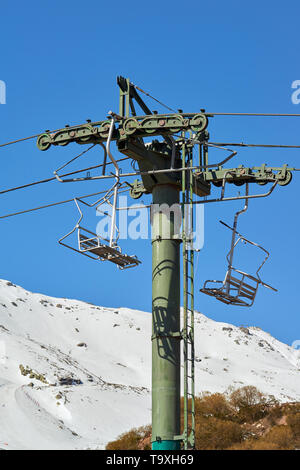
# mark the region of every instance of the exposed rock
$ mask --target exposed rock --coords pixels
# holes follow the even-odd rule
[[[247,328],[242,326],[238,328],[243,332],[248,335],[251,335],[250,330]]]

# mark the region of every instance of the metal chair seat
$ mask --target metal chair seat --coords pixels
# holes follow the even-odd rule
[[[135,256],[131,256],[122,253],[120,247],[116,246],[112,247],[101,242],[101,240],[96,235],[91,238],[86,237],[86,236],[79,233],[79,251],[83,253],[88,252],[91,254],[95,255],[95,259],[105,260],[110,261],[118,265],[122,269],[136,266],[141,263]]]
[[[261,280],[251,275],[231,267],[231,270],[227,271],[224,282],[209,280],[205,282],[204,286],[201,290],[201,292],[214,297],[227,304],[242,306],[252,306],[255,299],[259,284],[264,284]],[[207,283],[220,283],[221,287],[208,287]],[[232,271],[234,271],[234,276],[232,275]]]

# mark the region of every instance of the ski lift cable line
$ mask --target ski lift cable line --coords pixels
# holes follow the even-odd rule
[[[20,138],[16,140],[11,141],[1,144],[0,143],[0,148],[3,147],[17,143],[29,140],[35,138],[39,137],[41,135],[41,131],[37,134],[33,135],[22,138]],[[53,130],[47,130],[44,132],[52,134],[61,130],[61,128]],[[77,124],[79,125],[68,126],[68,129],[73,129],[77,128],[83,124]],[[89,122],[90,125],[95,125],[100,124],[101,121],[96,121],[92,122]]]
[[[230,146],[249,147],[254,147],[273,148],[294,148],[299,149],[300,147],[300,145],[291,145],[271,144],[249,144],[241,142],[242,143],[232,143],[216,142],[212,142],[210,143],[215,145],[222,146]]]
[[[216,112],[212,113],[204,112],[202,113],[209,116],[248,116],[269,117],[300,117],[300,114],[282,113],[228,113]],[[177,111],[173,108],[171,108],[154,97],[147,92],[131,82],[131,85],[138,90],[158,103],[167,109],[173,112],[178,113],[178,109]]]
[[[142,89],[133,83],[131,81],[131,85],[138,90],[155,101],[162,106],[171,111],[177,113],[178,111],[174,110],[176,109],[171,108],[154,97],[147,92]]]
[[[178,138],[187,142],[192,142],[201,145],[223,148],[224,147],[224,150],[232,151],[232,150],[228,148],[226,149],[225,147],[229,146],[248,147],[263,147],[270,148],[294,148],[299,149],[300,145],[296,145],[274,144],[249,144],[241,142],[240,143],[236,142],[232,143],[222,142],[214,142],[203,140],[200,141],[195,139],[194,137],[188,137],[176,134],[175,134]]]
[[[55,176],[53,177],[26,184],[16,187],[11,188],[1,191],[0,190],[0,195],[17,190],[22,189],[36,185],[45,183],[53,181],[57,179]],[[61,177],[71,176],[72,175],[80,173],[84,171],[87,171],[103,167],[103,164],[98,164],[100,165],[96,165],[82,169],[71,172],[61,175]],[[117,160],[117,162],[121,162],[129,159],[129,157],[124,157],[124,158]],[[109,162],[105,165],[110,165],[113,163]]]
[[[0,216],[0,219],[3,219],[11,217],[28,213],[48,208],[68,203],[73,202],[74,202],[74,199],[83,199],[98,195],[107,193],[107,190],[103,191],[102,191],[81,196],[77,197],[73,197],[73,198],[48,204],[21,211],[20,211],[13,213],[7,214]],[[129,187],[128,189],[120,191],[119,194],[123,193],[129,190]]]
[[[300,114],[280,113],[227,113],[213,112],[211,113],[207,112],[202,113],[208,116],[243,116],[272,117],[300,117]]]
[[[92,145],[80,153],[64,164],[53,173],[56,174],[56,172],[64,168],[88,152],[93,148],[94,148],[96,144],[94,144]]]

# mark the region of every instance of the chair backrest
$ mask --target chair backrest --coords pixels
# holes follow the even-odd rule
[[[226,276],[224,282],[224,288],[227,293],[234,297],[246,299],[252,303],[253,303],[256,296],[257,291],[258,287],[261,282],[259,279],[241,271],[240,271],[233,268],[227,271]]]

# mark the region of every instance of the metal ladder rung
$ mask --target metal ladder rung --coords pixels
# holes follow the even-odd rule
[[[189,244],[192,244],[193,222],[192,208],[193,200],[193,177],[188,170],[182,181],[182,191],[183,197],[182,202],[185,204],[190,204],[191,212],[188,212],[186,219],[188,223],[188,227],[185,234],[186,225],[183,225],[183,249],[184,283],[184,326],[183,330],[184,336],[184,408],[185,412],[184,417],[184,427],[182,437],[184,445],[184,449],[189,449],[194,447],[194,435],[195,413],[193,410],[194,406],[194,376],[193,367],[195,354],[193,350],[194,346],[193,336],[194,324],[194,256],[194,252],[187,249]],[[192,156],[188,153],[188,162],[186,163],[186,158],[185,150],[183,150],[182,168],[193,164],[192,160]],[[183,215],[185,213],[183,208]]]

